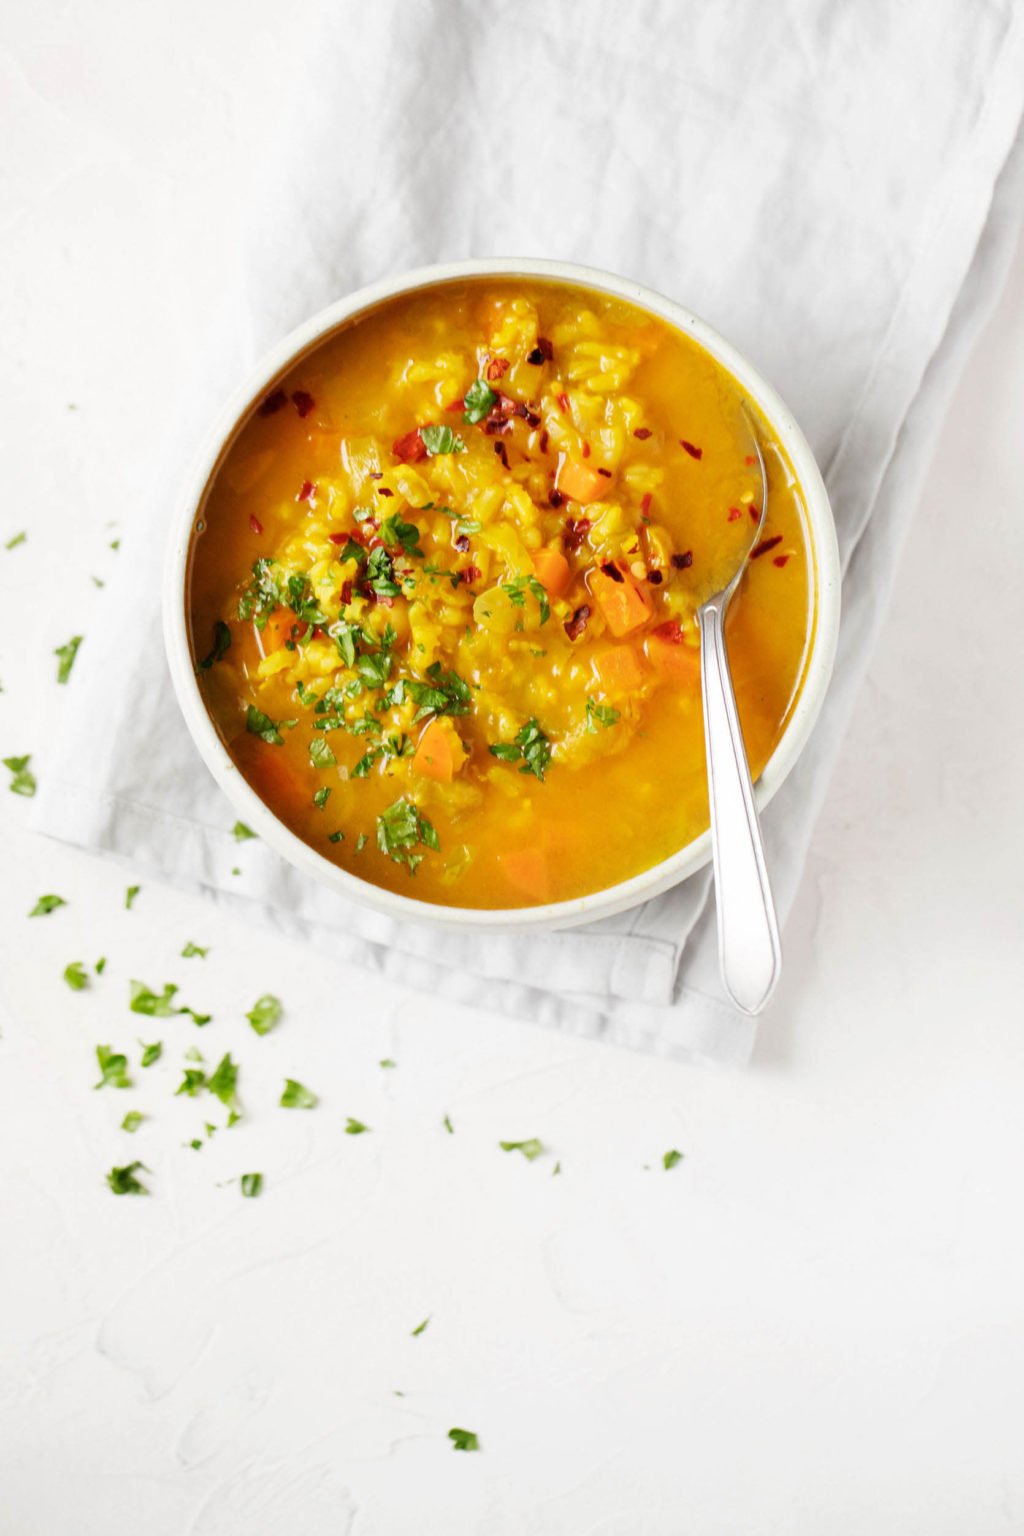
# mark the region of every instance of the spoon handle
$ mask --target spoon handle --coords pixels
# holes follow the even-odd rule
[[[724,618],[729,595],[722,594],[700,607],[701,676],[721,973],[727,994],[744,1013],[756,1014],[765,1006],[781,971],[781,946],[748,763],[733,690],[724,635]]]

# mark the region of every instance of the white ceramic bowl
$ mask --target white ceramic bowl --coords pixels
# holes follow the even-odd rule
[[[231,445],[252,411],[281,377],[339,327],[395,295],[471,277],[548,279],[583,286],[618,297],[658,316],[695,340],[730,371],[773,427],[796,472],[806,503],[816,582],[816,623],[802,691],[783,735],[756,785],[757,804],[763,809],[784,782],[808,740],[830,680],[838,636],[840,601],[840,575],[834,523],[824,484],[808,444],[785,404],[751,364],[712,328],[684,308],[642,285],[597,269],[533,259],[493,259],[444,264],[397,275],[342,298],[291,333],[266,356],[224,408],[193,471],[184,486],[167,556],[164,595],[165,637],[172,679],[185,720],[203,759],[241,817],[275,850],[301,871],[345,897],[398,918],[482,931],[549,929],[590,922],[634,906],[668,889],[704,866],[711,857],[710,832],[704,834],[647,871],[601,891],[565,902],[503,910],[442,907],[380,888],[336,866],[291,832],[251,789],[231,759],[210,718],[197,685],[188,636],[186,605],[189,548],[193,527],[202,514],[210,487]]]

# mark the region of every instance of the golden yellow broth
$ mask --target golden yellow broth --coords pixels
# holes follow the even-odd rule
[[[695,607],[724,580],[753,536],[762,484],[736,381],[691,338],[633,306],[582,288],[538,282],[476,280],[445,285],[388,302],[340,330],[299,363],[249,419],[217,472],[193,539],[189,599],[193,653],[204,698],[229,752],[251,785],[285,824],[326,858],[378,885],[448,907],[506,908],[574,898],[642,873],[708,828]],[[769,481],[768,520],[729,613],[728,642],[744,735],[755,777],[772,754],[799,694],[814,622],[813,569],[800,490],[766,422],[758,424]],[[438,665],[466,685],[415,758],[433,715],[409,691]],[[491,421],[466,422],[459,401],[490,373]],[[547,740],[550,760],[516,757],[515,737],[532,721]],[[427,453],[414,428],[449,427],[465,451]],[[617,637],[608,623],[623,592],[642,621]],[[385,822],[399,832],[398,846],[378,847],[379,816],[397,806]],[[218,620],[231,646],[210,664]],[[270,561],[261,599],[252,572],[259,559]],[[451,781],[434,779],[450,751]],[[390,625],[395,636],[382,659],[379,643]],[[404,678],[404,700],[385,694]],[[436,450],[448,435],[426,434]]]

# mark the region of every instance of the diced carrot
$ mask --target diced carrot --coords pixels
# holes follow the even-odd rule
[[[674,640],[670,634],[663,634],[656,630],[647,639],[647,656],[658,674],[664,679],[690,686],[699,686],[700,670],[700,647]]]
[[[621,566],[615,565],[618,580],[602,568],[592,572],[588,579],[589,587],[613,636],[620,638],[632,632],[647,621],[651,613],[650,599]]]
[[[503,852],[497,855],[497,863],[507,882],[518,892],[539,901],[549,901],[551,894],[551,875],[548,855],[545,850],[535,847],[524,847]]]
[[[622,695],[632,692],[641,686],[645,676],[643,665],[635,649],[627,644],[608,649],[595,656],[593,663],[601,687],[608,693]]]
[[[556,474],[556,488],[563,496],[584,504],[597,500],[607,491],[609,481],[594,469],[562,456]]]
[[[439,782],[450,782],[462,764],[464,757],[464,749],[456,731],[448,722],[434,719],[427,724],[420,738],[412,762],[413,771]]]
[[[558,598],[566,591],[571,579],[571,570],[568,562],[559,551],[543,548],[533,553],[532,560],[535,574],[550,597]]]
[[[304,636],[309,625],[297,621],[294,612],[288,608],[278,608],[271,615],[262,631],[256,630],[257,640],[263,655],[266,656],[279,650],[289,641]]]

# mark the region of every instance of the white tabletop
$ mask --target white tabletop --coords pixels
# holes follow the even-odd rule
[[[0,1084],[0,1530],[4,1536],[525,1536],[679,1536],[679,1532],[934,1536],[1024,1532],[1024,1064],[1020,778],[1020,422],[1024,413],[1024,257],[962,383],[901,565],[895,602],[815,837],[799,902],[786,930],[786,976],[745,1075],[683,1070],[422,998],[329,963],[146,877],[131,912],[122,896],[137,874],[31,837],[24,802],[0,790],[5,853]],[[235,176],[260,121],[269,122],[283,26],[267,3],[204,8],[189,0],[184,28],[160,7],[73,13],[51,3],[14,25],[0,66],[2,147],[0,545],[24,526],[28,542],[0,555],[0,757],[30,752],[41,777],[58,720],[53,648],[98,621],[116,538],[146,486],[165,408],[232,255]],[[203,1102],[172,1096],[189,1046],[239,1061],[244,1123],[205,1140]],[[97,1042],[137,1051],[136,1038],[165,1040],[165,1057],[128,1091],[92,1092]],[[126,1008],[129,978],[175,983],[214,1023],[136,1018]],[[136,1157],[149,1167],[150,1199],[114,1199],[102,1176]],[[259,1040],[243,1015],[263,991],[285,1000],[281,1027]],[[106,972],[77,994],[60,979],[66,962],[106,955]],[[309,1114],[275,1107],[286,1075],[320,1093]],[[25,917],[40,892],[60,892],[70,905],[44,918]],[[550,1151],[532,1163],[498,1143],[537,1136]],[[456,1454],[450,1428],[475,1430],[481,1452]],[[263,1171],[262,1198],[240,1198],[239,1173]],[[130,1107],[149,1116],[134,1138],[117,1128]],[[185,940],[211,947],[207,959],[180,959]],[[257,19],[248,50],[237,51],[243,16]]]

